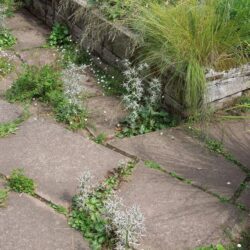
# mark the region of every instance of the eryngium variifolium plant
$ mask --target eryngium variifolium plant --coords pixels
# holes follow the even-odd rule
[[[176,126],[176,119],[164,110],[163,109],[161,103],[163,98],[162,93],[162,86],[161,81],[157,78],[152,77],[152,72],[151,72],[147,63],[140,64],[137,66],[133,66],[129,61],[125,60],[124,64],[126,69],[123,73],[124,73],[125,81],[123,82],[123,86],[125,90],[123,96],[123,102],[126,108],[129,112],[129,114],[123,122],[122,120],[122,127],[121,131],[118,135],[119,137],[130,136],[147,133],[148,132],[154,131],[168,127]]]
[[[107,230],[110,235],[115,234],[116,250],[124,250],[138,247],[143,236],[145,232],[144,217],[138,206],[133,205],[132,207],[128,208],[124,205],[123,200],[115,194],[113,196],[109,197],[105,203],[105,215],[109,224],[107,224]]]
[[[159,108],[161,97],[161,82],[156,78],[150,79],[146,82],[146,72],[149,67],[147,63],[141,64],[137,67],[133,67],[129,61],[125,59],[124,64],[127,69],[123,72],[126,79],[123,84],[124,88],[125,88],[126,92],[123,96],[123,102],[130,113],[128,119],[133,127],[134,126],[141,113],[144,109],[146,107],[149,109],[157,110]]]
[[[6,11],[6,7],[2,4],[0,4],[0,30],[4,28],[4,23],[6,15],[5,13]]]
[[[86,209],[85,202],[86,200],[90,195],[93,191],[94,187],[93,182],[93,177],[89,171],[87,171],[83,173],[78,180],[79,181],[78,188],[78,194],[75,199],[76,203],[76,206],[80,209]]]
[[[117,196],[113,191],[119,184],[117,177],[111,176],[102,184],[98,186],[93,180],[94,178],[89,171],[85,171],[79,179],[78,193],[74,198],[74,205],[70,223],[73,227],[82,231],[85,236],[89,234],[88,239],[90,240],[92,248],[100,247],[104,244],[111,245],[117,249],[129,249],[138,246],[145,231],[144,221],[144,217],[139,208],[135,206],[128,208],[123,204],[122,199]],[[127,165],[122,163],[118,165],[123,167]],[[127,171],[124,167],[122,171]],[[101,242],[98,241],[102,238]]]

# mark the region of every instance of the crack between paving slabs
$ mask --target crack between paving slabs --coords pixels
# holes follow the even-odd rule
[[[230,203],[231,203],[237,206],[240,206],[243,210],[250,211],[250,209],[249,209],[242,207],[242,204],[238,203],[237,204],[237,200],[241,195],[246,188],[246,184],[250,182],[250,170],[235,157],[234,156],[231,152],[226,149],[223,148],[222,152],[217,152],[213,150],[209,150],[209,149],[206,144],[206,139],[207,141],[211,140],[215,141],[219,143],[224,147],[224,145],[219,141],[196,129],[192,129],[191,132],[189,128],[189,130],[185,130],[195,139],[198,139],[210,152],[221,156],[225,159],[233,164],[246,174],[246,176],[244,180],[240,184],[230,199]]]
[[[33,195],[27,193],[27,195],[32,197],[36,199],[45,204],[51,208],[56,212],[63,215],[68,218],[68,217],[70,210],[71,207],[67,208],[59,204],[59,205],[50,200],[47,199],[35,192]],[[0,178],[4,180],[4,181],[8,183],[9,179],[6,175],[0,172]],[[114,169],[102,182],[102,183],[106,182],[104,181],[111,176],[117,172],[115,171],[119,168],[114,168]],[[125,181],[121,176],[119,180],[118,188],[119,190],[120,185]],[[66,213],[62,212],[58,212],[57,208],[60,208],[58,207],[64,208],[66,211]],[[133,159],[134,169],[135,169],[137,167],[138,161],[134,160]],[[11,192],[15,192],[10,189],[9,191]],[[132,176],[134,171],[134,170],[133,170],[131,174]]]

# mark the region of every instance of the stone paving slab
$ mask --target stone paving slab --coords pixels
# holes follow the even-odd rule
[[[210,152],[197,141],[189,136],[180,129],[169,129],[134,137],[121,139],[117,139],[110,143],[112,145],[132,155],[136,155],[143,160],[151,160],[157,162],[166,170],[170,172],[175,172],[181,176],[191,180],[195,183],[209,190],[225,196],[231,197],[236,189],[245,178],[245,174],[236,166],[222,157]]]
[[[0,99],[0,123],[5,123],[13,121],[19,117],[22,113],[22,109],[19,107],[13,104],[11,104],[7,102]]]
[[[116,168],[120,160],[129,160],[122,155],[106,148],[91,141],[78,134],[72,132],[49,120],[33,118],[31,118],[21,126],[16,134],[0,139],[0,172],[9,175],[12,170],[16,168],[24,168],[27,175],[35,180],[38,186],[37,191],[41,196],[56,203],[67,205],[71,203],[72,196],[76,193],[76,188],[78,184],[78,179],[83,172],[88,170],[96,177],[96,181],[102,180],[107,176],[108,172]]]
[[[40,201],[25,195],[19,195],[14,193],[10,193],[7,208],[0,208],[0,249],[3,250],[85,250],[89,249],[88,244],[78,232],[71,229],[68,225],[65,217],[56,213]]]
[[[110,136],[114,136],[115,134],[116,125],[126,116],[126,113],[121,103],[121,100],[115,97],[107,96],[100,96],[96,97],[90,98],[86,100],[86,105],[90,113],[90,117],[89,122],[90,126],[89,127],[93,134],[97,135],[101,133],[104,133]]]
[[[250,210],[250,183],[248,183],[248,188],[243,191],[243,192],[237,201],[244,205]]]
[[[47,64],[49,65],[54,64],[57,58],[57,52],[55,49],[47,48],[37,48],[35,49],[27,50],[25,51],[21,51],[19,54],[23,61],[30,65],[34,65],[40,67],[38,66],[43,66]]]
[[[246,120],[240,121],[229,121],[213,124],[210,125],[208,131],[210,135],[223,143],[226,149],[228,149],[236,158],[238,160],[243,164],[250,169],[250,119]]]
[[[18,11],[12,16],[7,18],[5,24],[8,29],[13,30],[31,29],[36,26],[39,30],[40,26],[44,26],[42,21],[41,21],[35,17],[28,11],[24,9],[22,9]]]
[[[228,241],[224,233],[224,228],[233,229],[240,226],[239,219],[241,215],[239,210],[227,204],[220,203],[218,199],[189,185],[175,179],[159,171],[141,166],[134,171],[134,173],[131,181],[123,184],[120,190],[119,195],[124,199],[124,203],[128,206],[135,204],[139,206],[145,217],[146,230],[146,235],[143,240],[142,244],[138,249],[150,250],[154,249],[161,250],[171,249],[172,250],[193,250],[194,248],[220,242],[224,243]]]
[[[28,12],[24,10],[23,10],[19,12],[13,17],[9,18],[6,25],[11,30],[13,35],[17,38],[17,44],[13,47],[17,51],[39,47],[43,46],[46,42],[47,38],[50,33],[50,30],[44,25],[36,19]]]

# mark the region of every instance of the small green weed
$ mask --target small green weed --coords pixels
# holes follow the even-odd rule
[[[106,227],[107,223],[106,219],[102,217],[104,205],[105,200],[112,194],[115,189],[117,189],[121,181],[125,178],[130,175],[135,167],[135,162],[129,162],[124,167],[120,167],[116,170],[98,187],[85,199],[85,205],[86,209],[80,208],[77,205],[77,196],[74,197],[73,202],[72,211],[70,217],[69,224],[74,228],[82,232],[84,237],[89,241],[92,249],[102,249],[103,246],[107,246],[107,247],[112,245],[112,239],[108,238]]]
[[[250,171],[240,162],[229,152],[225,149],[223,143],[217,140],[206,137],[205,140],[205,144],[208,149],[212,152],[214,152],[221,155],[226,159],[229,161],[230,161],[241,168],[243,171],[248,172]]]
[[[210,139],[207,139],[206,142],[206,147],[212,152],[218,153],[219,154],[223,154],[225,149],[224,148],[223,144],[219,141]]]
[[[0,57],[0,79],[4,77],[10,73],[14,68],[14,66],[8,59],[4,57]]]
[[[189,126],[188,132],[189,132],[194,136],[206,144],[204,145],[210,150],[208,151],[214,152],[223,156],[224,158],[233,163],[244,171],[244,172],[249,173],[249,171],[247,167],[245,166],[240,162],[229,152],[225,149],[223,143],[215,139],[211,139],[208,135],[202,132],[201,130],[190,127]]]
[[[188,184],[192,184],[192,180],[187,179],[179,175],[175,172],[170,172],[169,175],[175,178]]]
[[[6,204],[6,203],[8,196],[8,190],[4,189],[0,189],[0,207],[4,207]]]
[[[55,204],[51,202],[49,204],[53,209],[59,213],[64,215],[67,216],[68,215],[68,211],[67,208],[64,207],[60,205]]]
[[[18,126],[16,122],[12,122],[8,123],[0,124],[0,138],[3,137],[4,137],[10,134],[14,134],[18,128]]]
[[[147,160],[149,161],[146,161],[144,162],[146,167],[162,171],[162,172],[166,172],[166,170],[162,168],[163,167],[159,164],[153,161]]]
[[[93,140],[98,144],[102,144],[106,142],[107,138],[107,135],[104,133],[100,133],[100,134],[96,136]]]
[[[11,190],[12,190],[19,193],[26,193],[32,195],[34,195],[35,191],[35,184],[33,180],[24,175],[24,170],[22,169],[16,169],[14,170],[13,170],[9,178],[8,179],[8,184]]]
[[[14,44],[15,46],[16,40],[16,39],[8,30],[4,29],[0,30],[0,48],[2,49],[6,49],[11,48]]]
[[[18,102],[32,101],[33,98],[39,99],[39,100],[44,102],[48,102],[50,98],[49,93],[56,90],[60,92],[62,89],[62,84],[60,81],[60,74],[53,68],[47,65],[40,69],[34,66],[26,66],[24,71],[14,83],[12,87],[6,92],[6,98],[11,102],[20,101]]]
[[[240,238],[235,240],[231,243],[227,245],[217,244],[219,245],[215,245],[217,246],[211,245],[207,247],[201,247],[194,249],[197,250],[240,250],[238,249],[245,250],[249,250],[250,248],[250,228],[246,229],[248,230],[242,232]]]
[[[210,245],[212,246],[205,247],[201,247],[194,249],[197,250],[227,250],[222,246],[224,245],[218,244],[216,246]]]
[[[58,23],[56,23],[53,27],[50,35],[48,40],[49,46],[54,47],[59,47],[69,45],[71,44],[71,39],[70,35],[69,30],[66,26]]]
[[[5,123],[0,123],[0,138],[3,137],[8,136],[10,134],[14,134],[17,130],[19,125],[23,122],[29,117],[29,113],[26,111],[24,111],[23,115],[15,120],[11,122]]]

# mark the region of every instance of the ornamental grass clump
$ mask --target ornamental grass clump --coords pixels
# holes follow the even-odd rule
[[[210,69],[221,70],[225,70],[246,63],[249,59],[250,25],[249,17],[250,7],[250,2],[243,0],[213,0],[209,1],[187,0],[178,1],[176,5],[169,5],[165,6],[161,4],[153,3],[146,8],[141,7],[141,14],[131,23],[136,32],[141,35],[142,41],[140,59],[148,64],[153,70],[166,79],[166,88],[168,93],[176,98],[180,102],[186,106],[189,111],[193,112],[202,106],[204,102],[206,90],[206,71]]]

